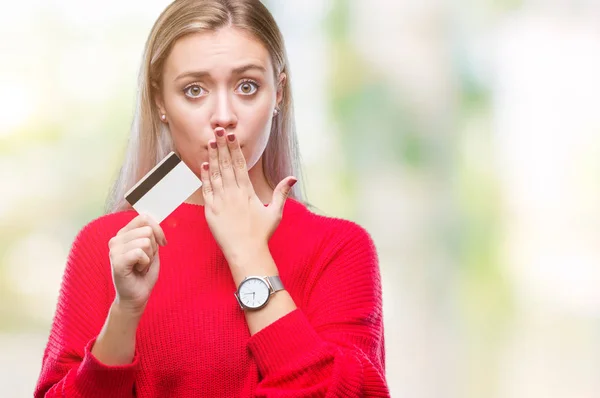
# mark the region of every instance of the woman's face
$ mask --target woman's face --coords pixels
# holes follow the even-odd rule
[[[262,43],[240,30],[230,27],[225,27],[215,32],[199,33],[185,36],[176,41],[164,65],[162,79],[162,92],[155,97],[161,115],[165,114],[176,150],[189,167],[199,176],[201,163],[208,161],[208,141],[214,138],[214,128],[223,127],[227,133],[234,132],[240,143],[249,169],[256,165],[265,149],[269,136],[274,109],[280,100],[285,76],[281,74],[279,82],[275,81],[274,72],[269,53]]]

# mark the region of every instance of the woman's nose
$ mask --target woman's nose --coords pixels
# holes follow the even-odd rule
[[[215,99],[215,102],[211,119],[211,126],[213,130],[218,127],[221,127],[227,130],[236,126],[237,122],[237,118],[232,102],[232,98],[226,93],[218,93]]]

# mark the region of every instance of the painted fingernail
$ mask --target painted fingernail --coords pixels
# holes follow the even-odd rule
[[[225,132],[223,129],[218,129],[216,132],[217,136],[219,137],[223,137],[223,136]]]
[[[202,168],[205,170],[209,170],[209,164],[206,162],[202,164]]]
[[[231,133],[227,135],[228,140],[231,142],[233,142],[235,139],[235,134],[233,133]]]
[[[294,186],[296,184],[297,180],[298,179],[292,178],[294,179],[290,179],[288,182],[288,185],[290,188]]]
[[[217,148],[217,144],[216,141],[210,141],[210,143],[209,143],[211,147],[211,148],[215,149]]]

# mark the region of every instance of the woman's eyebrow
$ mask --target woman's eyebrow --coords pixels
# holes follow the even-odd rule
[[[185,78],[192,77],[197,79],[201,79],[207,76],[210,76],[210,73],[207,71],[200,70],[196,71],[190,71],[184,72],[177,76],[174,81],[177,81]],[[232,74],[237,75],[244,73],[250,70],[256,70],[265,73],[267,69],[260,65],[254,64],[247,64],[234,69],[233,68]]]
[[[254,69],[264,73],[266,72],[266,68],[260,65],[254,64],[248,64],[237,68],[233,70],[232,74],[241,74],[249,70],[250,70]]]

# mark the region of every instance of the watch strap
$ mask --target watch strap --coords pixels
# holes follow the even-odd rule
[[[281,280],[279,276],[275,275],[276,276],[271,276],[267,277],[268,280],[272,288],[272,293],[285,289]]]

